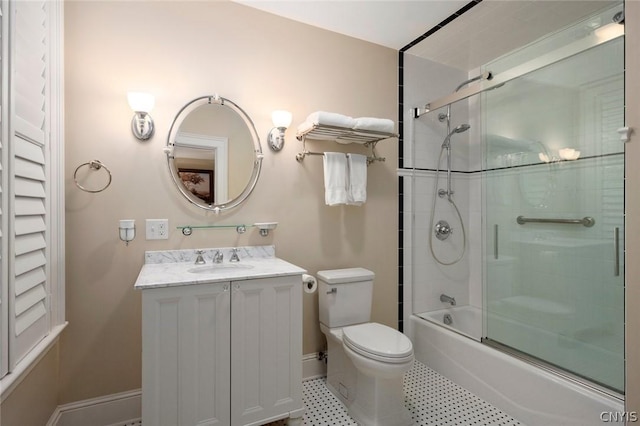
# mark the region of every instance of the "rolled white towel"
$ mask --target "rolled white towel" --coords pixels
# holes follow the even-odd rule
[[[309,121],[306,121],[298,125],[297,130],[298,134],[304,133],[312,129],[314,125],[313,123]]]
[[[306,121],[298,126],[297,131],[298,135],[304,134],[313,129],[316,124],[310,121]],[[334,140],[335,136],[327,134],[326,135],[321,133],[315,133],[312,139],[321,140]]]
[[[355,123],[353,127],[354,130],[367,130],[388,133],[394,133],[395,122],[389,119],[369,117],[360,117],[355,119]]]
[[[356,121],[351,117],[336,113],[322,111],[318,111],[311,114],[307,117],[306,121],[316,125],[327,125],[341,127],[351,129],[356,125]]]

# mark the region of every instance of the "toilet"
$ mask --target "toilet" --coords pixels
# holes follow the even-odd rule
[[[350,268],[346,269],[326,270],[317,272],[318,279],[320,328],[327,338],[327,386],[332,393],[345,404],[351,417],[362,426],[406,426],[414,424],[410,413],[404,404],[403,381],[404,373],[410,369],[414,359],[412,343],[405,335],[390,327],[370,321],[371,307],[374,273],[364,268]]]

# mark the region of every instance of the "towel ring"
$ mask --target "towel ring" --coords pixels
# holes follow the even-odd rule
[[[75,169],[74,175],[74,180],[77,187],[86,192],[92,193],[96,193],[104,191],[111,184],[112,180],[112,175],[109,169],[103,163],[98,160],[92,160],[92,161],[84,163],[80,165]],[[89,166],[90,170],[99,170],[103,168],[108,174],[108,181],[104,187],[96,190],[90,189],[84,187],[78,182],[77,178],[77,174],[79,169],[84,166]]]

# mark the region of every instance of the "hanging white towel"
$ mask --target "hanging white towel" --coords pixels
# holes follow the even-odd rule
[[[325,203],[330,206],[345,204],[348,202],[347,186],[348,182],[347,169],[347,156],[343,153],[329,152],[325,152],[323,156],[325,193]]]
[[[348,183],[348,204],[353,205],[361,205],[366,202],[367,194],[366,188],[367,186],[367,157],[364,155],[347,153],[349,176]]]

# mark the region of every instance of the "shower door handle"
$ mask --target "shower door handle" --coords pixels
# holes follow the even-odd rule
[[[620,274],[620,268],[619,261],[620,263],[619,242],[619,228],[615,226],[614,231],[614,276],[619,276]]]
[[[499,252],[498,231],[498,224],[495,224],[494,227],[494,259],[496,259],[497,260],[499,256]]]

